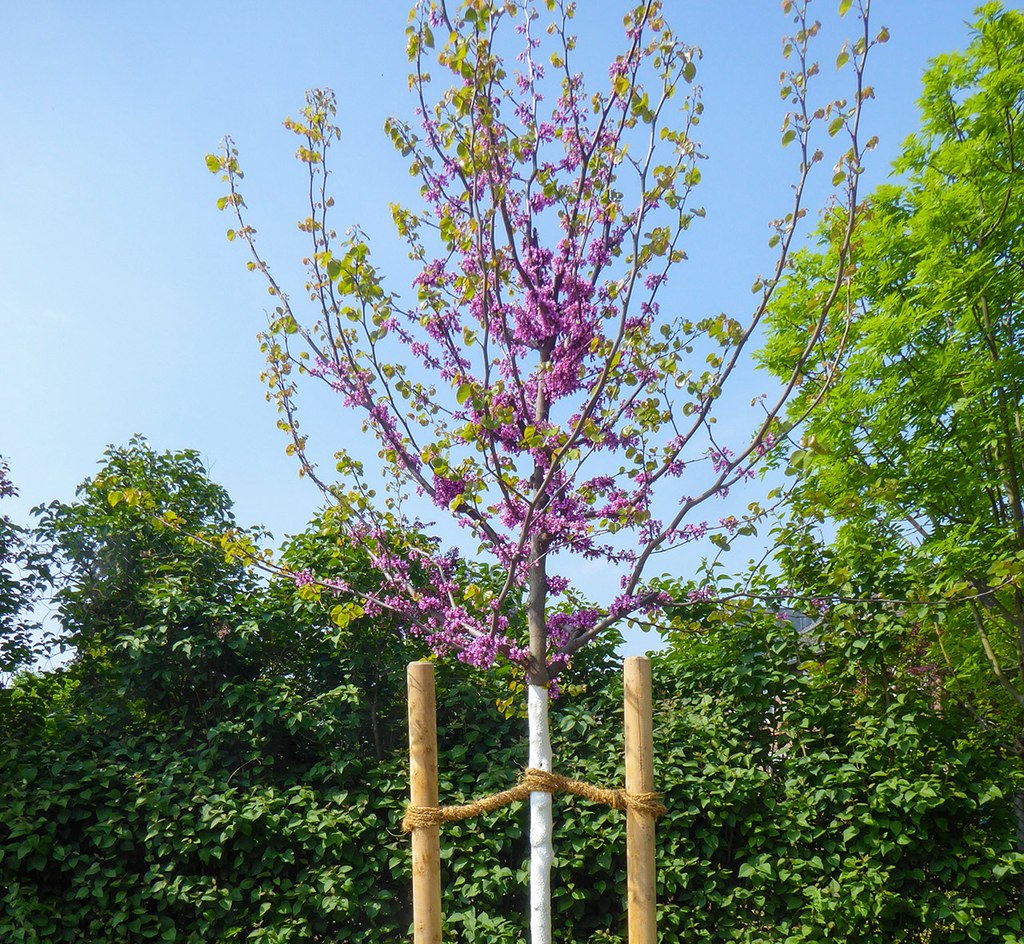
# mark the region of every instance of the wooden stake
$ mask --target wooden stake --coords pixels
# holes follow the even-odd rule
[[[628,944],[656,944],[656,900],[655,823],[653,815],[630,808],[627,812],[627,876]],[[630,794],[648,793],[654,791],[651,676],[650,660],[645,657],[629,657],[624,664],[625,712],[625,789]]]
[[[438,805],[438,777],[434,667],[430,661],[409,663],[407,670],[409,720],[411,802],[413,806],[433,807]],[[441,944],[441,899],[439,827],[416,827],[412,832],[413,944]]]

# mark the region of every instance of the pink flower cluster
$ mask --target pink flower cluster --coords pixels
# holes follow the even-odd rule
[[[294,572],[290,575],[296,587],[300,588],[311,586],[318,586],[327,588],[337,593],[347,593],[350,589],[348,582],[340,578],[318,577],[309,569],[304,569]]]

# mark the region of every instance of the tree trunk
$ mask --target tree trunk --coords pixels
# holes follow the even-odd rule
[[[531,541],[527,607],[530,641],[530,655],[527,675],[528,697],[529,766],[550,772],[552,768],[552,755],[549,732],[546,616],[545,611],[547,590],[546,571],[546,543],[542,535],[535,535]],[[530,796],[530,944],[551,944],[551,870],[553,855],[552,794],[545,792],[533,792]]]
[[[533,792],[530,796],[530,938],[531,944],[550,944],[552,931],[551,914],[551,869],[553,858],[553,845],[552,794],[545,792]],[[552,760],[548,721],[548,689],[546,685],[530,684],[528,688],[529,766],[551,772]]]

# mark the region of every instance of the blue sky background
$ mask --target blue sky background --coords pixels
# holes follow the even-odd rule
[[[303,168],[293,160],[294,143],[280,121],[298,110],[307,87],[334,87],[344,136],[335,170],[336,226],[358,221],[369,234],[381,269],[401,270],[404,252],[391,233],[388,201],[414,201],[414,185],[381,129],[386,115],[411,116],[404,49],[407,3],[393,0],[238,4],[37,1],[4,6],[0,59],[0,367],[4,405],[0,415],[0,447],[22,496],[2,510],[25,522],[32,504],[71,497],[77,483],[93,472],[105,446],[143,433],[157,448],[196,448],[234,499],[240,523],[264,523],[278,536],[301,529],[320,502],[316,489],[299,478],[258,377],[262,361],[255,338],[270,302],[263,285],[245,270],[243,250],[224,239],[230,220],[214,208],[221,188],[202,160],[228,132],[235,138],[246,172],[245,193],[265,253],[284,280],[300,289],[302,240],[293,222],[303,215]],[[688,261],[673,283],[672,303],[695,315],[723,310],[742,318],[750,306],[750,284],[769,264],[767,220],[785,211],[793,154],[778,147],[784,106],[777,95],[780,37],[788,25],[776,0],[666,1],[676,33],[705,51],[698,73],[707,109],[699,133],[706,153],[701,196],[709,219],[692,230]],[[930,56],[966,45],[973,4],[954,0],[874,0],[872,18],[892,33],[868,68],[877,97],[866,113],[865,128],[881,139],[867,172],[864,192],[884,178],[903,138],[916,128],[920,74]],[[620,30],[622,2],[580,0],[586,71],[602,82]],[[305,424],[329,453],[359,434],[354,418],[327,407],[310,412]],[[817,0],[816,15],[828,24],[819,50],[824,74],[830,74],[845,23],[836,21],[837,0]]]

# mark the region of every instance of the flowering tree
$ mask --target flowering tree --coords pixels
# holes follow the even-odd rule
[[[783,271],[803,215],[806,181],[833,137],[834,178],[847,208],[832,286],[812,312],[801,361],[811,355],[827,315],[842,299],[861,155],[858,139],[865,56],[875,41],[867,33],[866,1],[860,8],[863,31],[838,59],[851,67],[854,90],[849,100],[812,104],[810,43],[818,31],[803,3],[784,3],[797,28],[783,47],[792,70],[783,73],[783,97],[792,104],[781,138],[797,152],[793,203],[773,225],[774,272],[756,281],[754,310],[744,322],[724,315],[693,320],[662,314],[671,270],[685,258],[684,236],[703,210],[692,202],[702,156],[694,135],[703,109],[694,76],[701,51],[677,39],[656,0],[635,3],[626,13],[623,51],[591,89],[576,68],[571,1],[547,0],[548,20],[510,0],[464,0],[454,12],[442,0],[423,1],[414,9],[407,35],[417,122],[388,121],[386,129],[421,183],[422,208],[392,207],[394,222],[417,268],[411,302],[387,287],[358,228],[340,239],[330,225],[329,151],[339,137],[332,92],[312,91],[300,116],[285,123],[301,140],[297,155],[309,168],[310,213],[300,225],[310,236],[306,309],[293,302],[258,251],[238,186],[242,176],[231,140],[207,162],[230,186],[220,203],[238,216],[228,238],[244,240],[278,304],[262,339],[267,358],[266,379],[301,465],[347,521],[350,537],[370,550],[380,587],[342,618],[395,610],[413,624],[435,650],[483,667],[503,658],[526,668],[532,767],[551,769],[546,709],[552,678],[574,651],[623,619],[654,611],[669,600],[650,574],[654,557],[713,532],[743,527],[734,517],[713,524],[695,519],[696,508],[747,476],[775,441],[781,407],[798,381],[799,363],[773,403],[761,399],[741,441],[727,441],[715,431],[715,411]],[[296,414],[296,394],[306,380],[326,384],[377,439],[385,489],[378,497],[360,460],[338,453],[339,485],[325,478],[312,460]],[[423,502],[448,511],[505,573],[501,586],[484,589],[457,579],[458,555],[434,541],[395,537],[417,531]],[[549,941],[550,795],[532,797],[532,940]],[[618,570],[619,586],[600,606],[564,613],[556,605],[570,587],[556,563],[567,558],[597,560]],[[437,92],[426,64],[431,56],[452,83]],[[529,638],[520,638],[510,613],[525,610]]]

